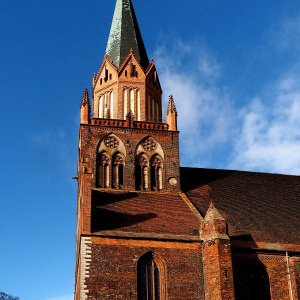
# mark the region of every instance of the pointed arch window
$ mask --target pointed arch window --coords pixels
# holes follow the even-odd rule
[[[108,154],[104,151],[100,153],[99,153],[97,161],[97,186],[102,188],[106,188],[110,186],[110,158]]]
[[[112,174],[113,188],[117,188],[118,189],[122,187],[124,183],[124,161],[125,163],[124,157],[121,153],[117,152],[113,157],[113,167]]]
[[[136,162],[136,189],[139,190],[148,190],[149,186],[149,161],[148,157],[144,154],[139,155]]]
[[[104,94],[99,96],[99,109],[98,107],[99,114],[99,118],[113,118],[114,116],[114,96],[113,91],[109,91]]]
[[[155,259],[152,252],[148,252],[139,259],[137,267],[138,269],[138,300],[165,300],[165,289],[164,285],[163,278],[165,278],[164,274],[164,268],[161,260]]]
[[[158,155],[154,155],[151,160],[151,189],[157,191],[158,191],[162,190],[163,186],[163,165],[162,158]]]

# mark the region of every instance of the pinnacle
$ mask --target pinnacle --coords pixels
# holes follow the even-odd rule
[[[204,219],[206,220],[204,221],[208,221],[219,220],[225,221],[225,220],[216,208],[212,202],[211,203],[206,214]]]
[[[88,90],[86,87],[83,92],[81,104],[81,106],[85,106],[85,105],[89,104],[89,97]]]
[[[169,98],[167,110],[167,113],[177,113],[176,108],[175,102],[172,94],[171,96],[170,94]]]

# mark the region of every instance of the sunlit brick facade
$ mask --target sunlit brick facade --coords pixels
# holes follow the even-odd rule
[[[154,62],[148,59],[131,0],[117,0],[112,24],[104,59],[99,71],[93,78],[91,100],[87,88],[83,93],[80,110],[78,170],[78,199],[75,300],[111,300],[115,299],[150,300],[235,300],[300,300],[300,177],[235,171],[180,168],[179,153],[179,133],[177,127],[177,113],[174,99],[170,95],[164,123],[162,113],[162,90]]]

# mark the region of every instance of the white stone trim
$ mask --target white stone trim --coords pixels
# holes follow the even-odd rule
[[[89,272],[91,259],[91,246],[92,242],[90,237],[83,237],[81,238],[80,259],[80,300],[86,300],[89,292],[86,285],[85,284],[86,280],[89,276]]]

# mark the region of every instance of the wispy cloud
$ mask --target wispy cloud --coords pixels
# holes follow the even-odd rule
[[[167,46],[163,44],[158,48],[155,55],[164,92],[165,108],[168,94],[173,94],[175,99],[179,116],[181,159],[184,165],[207,167],[215,167],[295,174],[300,174],[300,58],[293,59],[294,64],[286,64],[286,70],[279,74],[273,81],[266,83],[262,89],[256,92],[256,97],[251,100],[241,109],[232,97],[237,91],[230,90],[222,83],[222,64],[205,43],[201,42],[187,43],[176,40]],[[292,50],[296,51],[300,50],[299,34],[300,36],[300,16],[292,19],[283,20],[272,34],[273,45],[270,50],[276,49],[282,51],[281,55],[287,55]]]
[[[296,75],[288,74],[267,90],[263,98],[256,98],[251,101],[250,105],[241,112],[241,129],[234,146],[234,157],[231,166],[245,169],[285,173],[300,174],[300,80]]]
[[[300,38],[299,40],[300,32],[300,15],[294,15],[296,16],[284,18],[281,22],[277,22],[271,29],[270,38],[272,46],[276,49],[281,50],[285,50],[300,51]]]
[[[181,138],[182,160],[183,164],[196,165],[208,165],[216,151],[213,153],[212,148],[225,143],[230,136],[231,124],[231,103],[225,91],[217,85],[221,70],[221,66],[204,43],[200,42],[195,42],[191,44],[178,40],[172,42],[172,48],[162,44],[157,50],[155,55],[159,69],[160,78],[164,89],[164,107],[166,107],[166,102],[169,94],[173,94],[177,107],[179,118],[179,130],[181,130]]]
[[[31,135],[31,143],[34,148],[37,149],[39,154],[58,164],[65,170],[74,171],[74,169],[76,158],[76,153],[74,152],[78,149],[73,145],[76,145],[76,140],[75,136],[70,136],[70,134],[67,135],[66,131],[60,128],[56,128],[56,129],[44,131],[38,131]]]

